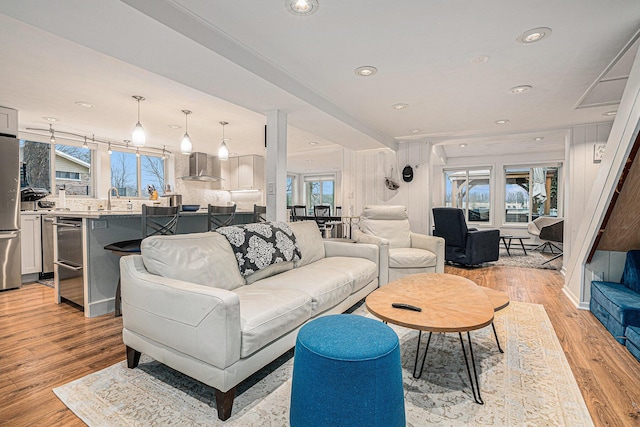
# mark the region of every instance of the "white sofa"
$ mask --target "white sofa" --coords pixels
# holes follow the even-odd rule
[[[298,261],[275,264],[246,277],[241,276],[234,253],[225,237],[216,232],[154,237],[143,240],[141,255],[121,258],[123,334],[129,368],[135,368],[142,353],[216,389],[216,401],[219,419],[225,420],[230,417],[236,385],[294,346],[298,331],[303,324],[316,317],[345,311],[378,287],[378,245],[324,241],[314,221],[290,223],[303,257]]]
[[[445,260],[445,242],[443,238],[416,233],[412,232],[405,207],[398,205],[373,205],[364,207],[358,225],[359,229],[353,231],[353,238],[359,243],[377,244],[380,248],[379,273],[380,286],[408,275],[423,273],[443,273]]]

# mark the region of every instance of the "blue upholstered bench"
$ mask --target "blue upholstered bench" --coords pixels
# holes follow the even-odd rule
[[[625,346],[634,357],[640,361],[640,327],[628,326],[625,333],[626,339]]]
[[[590,310],[621,345],[625,343],[625,334],[627,326],[640,327],[640,250],[633,250],[628,252],[622,277],[620,283],[597,281],[592,281],[591,288]]]

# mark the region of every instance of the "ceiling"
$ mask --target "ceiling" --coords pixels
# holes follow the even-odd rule
[[[288,170],[295,172],[327,171],[341,168],[341,147],[360,150],[395,147],[401,141],[422,140],[440,144],[448,158],[490,153],[488,146],[498,153],[560,148],[564,142],[562,129],[574,124],[611,121],[604,113],[616,109],[638,46],[632,43],[640,26],[640,2],[633,0],[543,0],[532,3],[507,0],[464,1],[406,0],[398,3],[385,0],[319,0],[319,10],[311,16],[296,16],[286,10],[283,1],[134,0],[91,2],[75,0],[4,0],[0,6],[0,30],[3,40],[0,58],[0,105],[20,109],[20,128],[49,126],[44,117],[56,117],[54,128],[115,141],[127,140],[136,121],[137,106],[132,94],[147,97],[139,106],[149,145],[177,152],[186,121],[181,109],[193,110],[187,125],[196,150],[215,154],[223,133],[219,121],[228,121],[224,131],[232,154],[264,154],[264,127],[268,110],[285,110],[288,122]],[[535,27],[550,27],[553,33],[535,44],[516,43],[520,34]],[[375,66],[379,72],[366,78],[356,75],[353,69],[365,65]],[[509,89],[523,84],[533,87],[528,92],[514,95]],[[391,108],[397,102],[410,106],[402,111]],[[92,103],[94,108],[79,107],[77,101]],[[474,60],[482,55],[489,58],[484,63]]]

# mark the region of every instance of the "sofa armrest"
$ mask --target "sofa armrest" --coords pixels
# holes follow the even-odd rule
[[[488,229],[484,230],[480,230],[467,233],[466,246],[465,252],[471,264],[475,264],[481,262],[487,262],[494,261],[499,259],[500,238],[500,230],[496,229]]]
[[[378,263],[379,273],[378,277],[379,287],[389,282],[389,240],[366,234],[359,230],[353,230],[353,237],[357,243],[373,244],[378,246],[379,250],[379,259]]]
[[[411,232],[411,247],[414,248],[424,249],[433,252],[436,256],[436,273],[444,273],[445,253],[445,241],[443,238],[416,233]]]
[[[240,360],[241,332],[239,299],[237,294],[231,291],[158,276],[150,273],[146,270],[141,256],[127,256],[120,259],[123,324],[125,329],[170,348],[223,369]]]

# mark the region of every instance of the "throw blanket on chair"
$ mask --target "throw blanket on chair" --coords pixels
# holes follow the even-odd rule
[[[243,276],[249,275],[270,265],[300,259],[301,255],[294,233],[285,222],[265,222],[244,225],[221,227],[215,230],[226,237],[235,253],[240,271]]]

